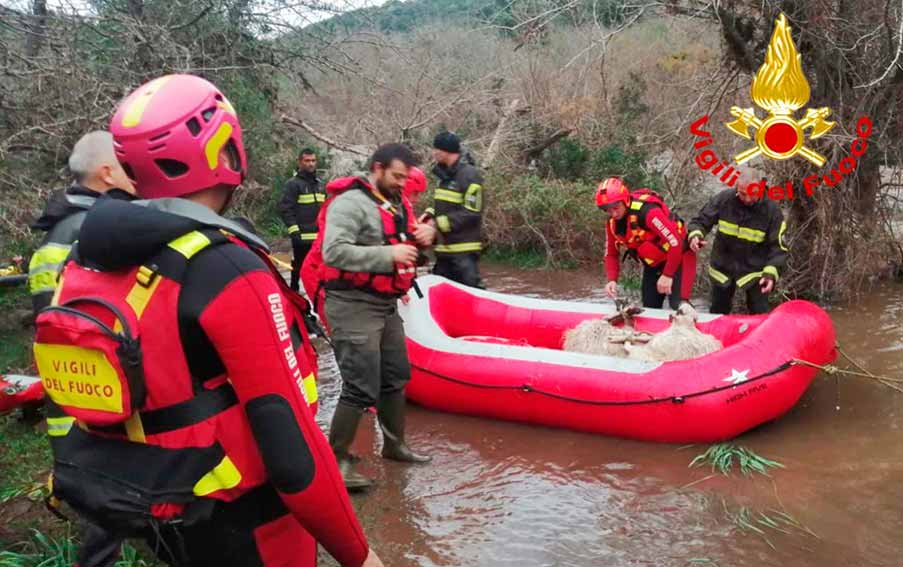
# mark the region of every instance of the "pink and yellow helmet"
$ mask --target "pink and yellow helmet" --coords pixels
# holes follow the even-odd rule
[[[246,171],[246,154],[243,146],[241,126],[234,108],[217,87],[208,81],[194,75],[176,74],[159,77],[141,86],[127,96],[118,106],[110,125],[117,157],[143,199],[183,196],[221,184],[237,186],[243,182]],[[232,164],[220,156],[223,149],[230,155]]]

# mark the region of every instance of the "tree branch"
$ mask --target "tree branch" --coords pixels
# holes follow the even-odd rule
[[[283,114],[279,117],[282,122],[298,127],[306,131],[318,140],[329,146],[358,155],[368,157],[368,154],[343,143],[335,141],[322,134],[302,120],[293,118]]]

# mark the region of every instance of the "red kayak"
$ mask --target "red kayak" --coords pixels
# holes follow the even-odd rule
[[[44,391],[40,378],[36,377],[16,375],[0,375],[0,415],[24,406],[35,405],[43,401]]]
[[[662,363],[562,351],[563,333],[585,320],[613,315],[614,305],[545,300],[503,294],[470,288],[433,275],[417,278],[423,298],[411,290],[408,305],[398,304],[404,322],[413,377],[406,390],[408,398],[430,409],[551,426],[635,439],[673,443],[712,442],[729,439],[786,413],[799,399],[817,373],[817,369],[793,363],[796,359],[825,366],[836,359],[834,326],[827,313],[810,301],[787,301],[768,315],[700,315],[696,328],[719,339],[726,348],[698,358]],[[646,309],[635,319],[638,331],[660,332],[669,326],[669,310]]]

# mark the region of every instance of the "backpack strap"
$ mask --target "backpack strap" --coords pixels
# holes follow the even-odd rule
[[[163,250],[139,267],[136,273],[136,280],[126,297],[126,301],[132,308],[139,322],[152,298],[163,276],[181,283],[191,259],[200,252],[212,246],[224,244],[231,241],[218,229],[203,229],[189,232],[169,242]],[[193,398],[175,406],[188,406],[181,414],[193,419],[174,420],[171,429],[177,429],[201,421],[238,402],[233,390],[230,398],[208,394],[201,384],[193,384],[196,394]],[[135,442],[146,442],[146,435],[164,432],[162,425],[150,427],[150,423],[170,425],[165,414],[158,414],[169,407],[147,412],[136,412],[123,423],[128,439]],[[121,332],[118,319],[113,331]],[[154,414],[164,415],[164,418],[152,418]],[[150,419],[146,427],[146,418]],[[235,400],[225,405],[229,400]]]

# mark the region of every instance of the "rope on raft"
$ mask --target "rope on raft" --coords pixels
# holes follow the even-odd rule
[[[411,367],[442,380],[465,386],[483,389],[519,391],[536,394],[564,401],[589,405],[604,406],[622,406],[639,405],[670,402],[681,405],[685,400],[726,390],[735,389],[740,385],[744,386],[779,373],[792,367],[794,362],[788,361],[772,369],[747,379],[740,384],[728,384],[686,394],[661,397],[651,397],[641,400],[590,400],[572,397],[538,389],[528,384],[518,385],[505,385],[483,384],[468,381],[441,374],[412,363]]]
[[[790,362],[795,365],[801,365],[811,367],[824,372],[829,375],[836,375],[838,374],[870,379],[901,393],[903,393],[903,378],[892,377],[880,375],[876,375],[866,369],[857,361],[845,352],[839,345],[835,345],[837,350],[841,356],[854,366],[858,371],[848,369],[840,368],[834,365],[820,365],[804,360],[794,359]]]
[[[518,385],[505,385],[483,384],[468,381],[441,374],[413,363],[411,367],[442,380],[474,388],[498,390],[514,390],[537,394],[565,401],[590,405],[605,406],[621,406],[671,402],[677,404],[683,403],[687,399],[736,388],[739,384],[730,384],[688,394],[654,398],[654,396],[644,400],[587,400],[563,395],[538,389],[528,384]],[[899,392],[903,393],[903,378],[898,378],[875,375],[864,368],[837,345],[837,351],[860,371],[840,368],[832,364],[821,365],[808,361],[794,358],[773,369],[752,377],[741,383],[745,385],[766,378],[795,366],[805,366],[822,371],[829,375],[843,374],[871,379]]]

